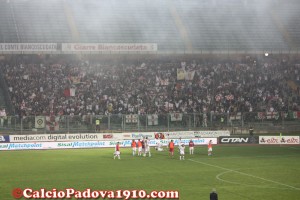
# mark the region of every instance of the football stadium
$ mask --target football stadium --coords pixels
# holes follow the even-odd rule
[[[300,0],[0,0],[0,200],[27,199],[167,199],[200,200],[295,200],[300,198]]]

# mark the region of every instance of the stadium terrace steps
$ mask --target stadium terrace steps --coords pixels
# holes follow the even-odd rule
[[[13,23],[13,16],[11,13],[11,9],[10,4],[8,4],[3,1],[1,1],[0,4],[0,26],[1,24],[0,33],[0,42],[4,42],[8,43],[12,42],[16,42],[18,41],[17,32]]]
[[[278,13],[276,14],[283,17],[280,18],[282,23],[286,28],[292,41],[294,46],[298,46],[299,48],[300,42],[300,29],[299,31],[300,24],[299,20],[300,16],[299,7],[299,1],[288,1],[283,4],[278,5],[275,7],[274,8],[274,12]]]
[[[61,1],[53,0],[55,1],[43,1],[33,0],[31,1],[10,1],[10,3],[6,3],[12,5],[14,10],[16,23],[20,34],[20,42],[69,42],[70,32],[68,28],[61,3]]]
[[[192,6],[186,6],[186,2],[178,1],[178,9],[189,29],[190,37],[197,43],[193,45],[196,47],[208,48],[212,47],[229,48],[245,48],[268,49],[279,47],[277,46],[287,48],[279,32],[275,29],[273,24],[270,20],[268,14],[255,9],[256,4],[248,4],[247,6],[235,3],[236,4],[218,2],[217,6],[200,2],[191,9],[189,8]],[[254,11],[258,12],[259,18],[252,14]],[[217,9],[221,7],[223,9]]]
[[[178,31],[177,31],[167,7],[160,7],[159,4],[154,4],[149,1],[144,1],[142,2],[134,0],[134,1],[127,2],[119,1],[117,5],[114,4],[109,1],[101,1],[106,2],[100,5],[96,1],[92,1],[83,7],[76,3],[71,5],[73,10],[75,20],[77,24],[78,30],[81,36],[81,40],[85,42],[103,42],[103,41],[112,43],[116,42],[125,43],[129,42],[136,43],[158,43],[160,49],[168,47],[170,49],[179,47],[180,48],[184,48],[183,43],[180,38]],[[91,6],[94,5],[97,7],[96,12],[90,12]]]

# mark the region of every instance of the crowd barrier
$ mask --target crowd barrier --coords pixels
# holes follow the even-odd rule
[[[16,116],[12,116],[0,117],[0,132],[14,132],[15,134],[46,133],[84,133],[107,132],[147,132],[169,131],[205,130],[230,130],[231,134],[248,133],[249,128],[253,127],[255,131],[277,131],[280,129],[284,130],[285,132],[299,130],[300,126],[300,112],[280,112],[273,112],[269,113],[257,112],[252,113],[238,113],[234,114],[224,113],[209,113],[205,114],[201,113],[168,113],[164,114],[142,115],[133,114],[129,115],[95,115],[69,116],[65,115],[52,117],[48,116],[26,116],[22,117]],[[96,120],[100,121],[99,127],[96,127]]]

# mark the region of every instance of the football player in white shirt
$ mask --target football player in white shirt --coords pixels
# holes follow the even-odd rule
[[[144,141],[144,147],[145,145],[144,154],[144,158],[147,154],[148,152],[149,156],[150,158],[151,156],[150,147],[149,144],[150,142],[147,136],[146,139]]]
[[[178,141],[178,147],[180,147],[183,143],[181,139],[181,136]]]
[[[163,149],[161,141],[158,139],[157,138],[156,143],[157,145],[156,150],[159,151],[163,151]]]
[[[181,146],[179,146],[180,156],[180,160],[184,160],[185,148],[184,144],[181,144]]]

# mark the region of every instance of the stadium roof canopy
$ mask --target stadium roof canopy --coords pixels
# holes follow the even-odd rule
[[[25,0],[0,0],[0,43],[157,43],[159,51],[188,51],[213,50],[298,50],[300,46],[300,1],[294,0],[190,0],[142,0]]]

